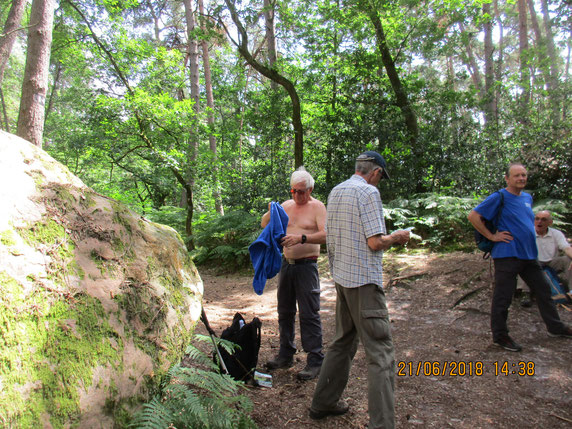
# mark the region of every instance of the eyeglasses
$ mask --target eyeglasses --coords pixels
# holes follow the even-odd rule
[[[549,218],[543,217],[535,217],[535,221],[549,221]]]
[[[293,195],[297,194],[301,195],[306,193],[307,190],[291,189],[290,191]]]

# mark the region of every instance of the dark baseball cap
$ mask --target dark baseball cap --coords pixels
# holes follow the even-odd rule
[[[375,151],[367,151],[358,156],[357,161],[369,161],[373,162],[379,166],[383,169],[382,177],[389,179],[390,178],[387,169],[387,164],[384,158],[380,154]]]

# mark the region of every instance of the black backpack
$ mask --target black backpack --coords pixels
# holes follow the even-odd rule
[[[231,355],[224,348],[219,346],[220,355],[225,364],[229,374],[235,379],[246,382],[252,378],[258,362],[258,357],[261,341],[261,322],[256,316],[250,323],[246,323],[242,315],[237,312],[234,317],[231,325],[222,331],[221,338],[230,341],[238,346]]]
[[[484,251],[483,259],[488,259],[493,248],[496,243],[488,239],[478,231],[475,228],[474,235],[475,241],[479,250]],[[481,216],[481,218],[488,230],[492,233],[496,233],[498,224],[502,211],[504,204],[504,197],[503,192],[497,191],[500,195],[500,205],[496,216],[494,221],[487,220]]]

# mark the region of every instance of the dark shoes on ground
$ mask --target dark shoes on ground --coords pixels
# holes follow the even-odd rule
[[[349,409],[349,405],[344,401],[339,401],[334,408],[326,410],[317,410],[310,408],[309,414],[311,418],[315,420],[319,420],[329,416],[335,416],[345,414]]]
[[[273,370],[283,368],[290,368],[293,364],[293,358],[291,357],[284,357],[279,355],[274,358],[276,359],[271,360],[266,363],[266,368],[269,370]]]
[[[567,326],[559,333],[554,333],[548,332],[548,335],[552,337],[559,337],[572,338],[572,328],[571,328]]]
[[[322,366],[314,366],[306,365],[304,369],[297,374],[297,379],[305,381],[314,379],[319,375],[321,367]]]
[[[522,296],[520,303],[521,307],[523,307],[528,308],[532,306],[534,300],[534,296],[529,292],[524,292],[523,291]]]
[[[499,346],[509,351],[518,352],[522,350],[522,347],[511,339],[508,335],[506,335],[501,337],[496,340],[494,340],[494,344]]]

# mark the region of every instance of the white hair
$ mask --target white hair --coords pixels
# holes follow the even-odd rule
[[[309,174],[303,166],[300,166],[296,171],[292,173],[290,181],[290,186],[294,186],[296,184],[301,182],[305,182],[306,189],[314,188],[314,181],[313,177]]]

